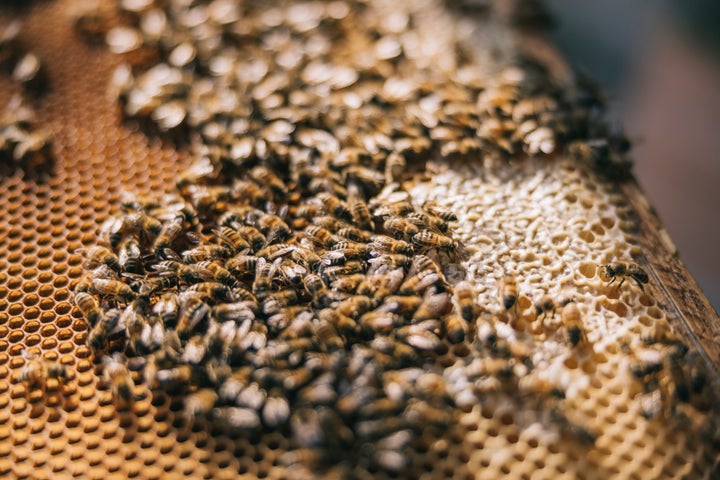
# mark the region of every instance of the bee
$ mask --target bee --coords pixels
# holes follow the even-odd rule
[[[424,246],[432,248],[436,248],[448,251],[455,251],[455,242],[450,238],[444,235],[432,232],[428,230],[423,230],[412,236],[413,242],[421,246]]]
[[[408,277],[399,287],[398,293],[402,295],[408,295],[422,292],[428,288],[434,286],[440,286],[442,282],[439,275],[435,272],[431,270],[424,270]]]
[[[399,236],[407,238],[410,238],[419,233],[419,228],[412,223],[402,218],[394,217],[390,217],[383,222],[383,229],[395,237]]]
[[[261,427],[261,419],[255,409],[229,406],[224,407],[217,407],[212,410],[212,415],[215,420],[221,424],[227,425],[234,429],[241,431],[251,431]]]
[[[274,393],[269,395],[262,409],[262,419],[264,424],[271,428],[274,428],[286,424],[290,416],[290,406],[287,399],[281,393]]]
[[[303,283],[305,289],[312,299],[313,305],[319,308],[324,308],[329,307],[332,301],[327,288],[323,280],[319,275],[313,274],[309,274],[304,278]]]
[[[316,195],[316,197],[323,205],[326,210],[333,215],[342,220],[351,221],[353,220],[352,214],[347,204],[343,201],[327,192],[321,192]]]
[[[501,301],[505,310],[509,310],[516,306],[518,298],[518,290],[516,280],[512,277],[506,276],[502,279],[499,292]]]
[[[319,273],[329,282],[332,282],[340,277],[364,272],[365,266],[364,262],[356,261],[349,261],[342,265],[334,266],[324,266],[319,269]]]
[[[635,378],[640,379],[656,374],[662,370],[664,365],[664,356],[662,351],[651,349],[645,349],[635,352],[628,352],[628,363],[630,372]],[[627,345],[622,349],[627,351]]]
[[[267,167],[258,165],[254,167],[248,172],[248,176],[262,186],[268,188],[276,195],[283,198],[287,193],[288,189],[285,183]]]
[[[541,323],[543,322],[549,312],[552,318],[554,317],[557,306],[554,300],[548,295],[543,295],[535,304],[536,315],[541,319]]]
[[[268,294],[272,287],[272,282],[278,266],[281,259],[279,258],[272,263],[267,262],[264,258],[259,258],[257,262],[255,279],[252,285],[252,292],[258,300],[263,300]]]
[[[90,325],[94,325],[99,317],[103,314],[97,302],[93,296],[83,291],[74,293],[75,303],[83,315]]]
[[[346,336],[350,335],[350,336],[358,334],[360,331],[358,324],[350,317],[343,314],[334,309],[327,308],[322,310],[318,314],[318,318],[322,321],[330,323],[341,335]]]
[[[421,324],[416,324],[408,326],[401,327],[396,330],[396,334],[398,338],[417,350],[424,351],[437,351],[440,347],[442,343],[436,334],[431,331],[420,328],[416,328]]]
[[[143,273],[144,269],[139,242],[134,238],[131,237],[124,240],[120,246],[118,258],[119,264],[123,271],[140,274]]]
[[[258,185],[254,182],[245,180],[236,179],[232,185],[231,191],[234,199],[242,202],[247,201],[253,205],[259,206],[263,205],[270,200],[266,190]]]
[[[273,214],[263,214],[257,221],[257,227],[266,237],[266,244],[272,243],[276,240],[283,241],[290,237],[292,233],[292,231],[288,225],[278,216]]]
[[[309,239],[318,245],[325,248],[329,248],[333,246],[337,242],[337,238],[329,231],[324,228],[317,226],[312,225],[305,228],[305,233]]]
[[[352,185],[359,184],[369,195],[373,195],[380,191],[384,185],[385,181],[385,176],[384,174],[373,169],[361,166],[356,164],[349,167],[345,170],[348,182]]]
[[[234,277],[230,271],[221,266],[216,263],[208,261],[203,261],[196,264],[196,267],[203,279],[212,280],[223,284],[230,287],[238,286],[238,280]]]
[[[160,290],[165,290],[177,286],[179,278],[176,272],[164,272],[157,276],[147,277],[139,282],[141,286],[139,290],[139,295],[149,295]]]
[[[373,235],[369,232],[353,226],[346,225],[336,231],[335,234],[340,237],[357,242],[366,242],[370,241]]]
[[[87,267],[93,269],[101,265],[106,265],[118,273],[120,270],[120,264],[117,255],[105,247],[97,245],[90,248],[87,252],[88,261],[87,263]]]
[[[373,305],[372,299],[366,296],[360,295],[356,295],[339,302],[335,309],[340,314],[355,319],[371,309]]]
[[[181,339],[187,339],[192,331],[205,319],[210,311],[210,307],[205,303],[201,297],[194,292],[186,292],[180,294],[179,300],[180,308],[176,331]]]
[[[561,313],[561,319],[565,329],[565,335],[568,343],[574,347],[580,344],[587,344],[587,338],[583,326],[581,315],[579,309],[574,301],[569,301],[563,307]]]
[[[246,321],[253,321],[256,317],[255,306],[253,302],[240,301],[242,302],[227,303],[223,303],[216,305],[212,308],[212,315],[217,321],[223,323],[223,322],[232,321],[239,325],[240,324]]]
[[[138,232],[143,243],[149,243],[149,240],[157,237],[160,233],[162,229],[162,224],[155,218],[143,213],[136,213],[125,216],[128,227]]]
[[[184,401],[184,414],[192,421],[198,417],[203,417],[209,414],[214,407],[218,399],[218,395],[213,388],[203,388],[195,392],[185,396]]]
[[[172,327],[177,323],[179,311],[179,304],[177,295],[173,293],[166,293],[153,305],[152,312],[160,318],[164,326],[168,327]]]
[[[229,227],[223,226],[214,231],[214,232],[222,244],[224,244],[230,251],[231,255],[250,248],[250,244],[236,231]]]
[[[415,296],[408,296],[393,295],[384,297],[381,309],[385,312],[390,312],[408,316],[414,313],[423,302],[422,298]]]
[[[365,275],[360,273],[355,274],[342,277],[335,280],[331,284],[331,288],[336,291],[348,293],[353,293],[357,288],[362,281],[365,280]]]
[[[135,298],[136,294],[132,290],[129,285],[121,281],[108,278],[93,278],[90,285],[90,291],[93,293],[104,296],[118,299],[122,301],[130,301]]]
[[[121,314],[120,310],[115,308],[107,311],[99,317],[99,321],[90,331],[87,338],[87,344],[96,352],[104,350],[105,346],[107,345],[108,337],[118,331],[119,322]]]
[[[349,207],[355,224],[364,230],[374,230],[374,223],[367,204],[358,196],[356,195],[351,197]]]
[[[438,292],[433,288],[428,288],[425,292],[418,306],[413,315],[413,319],[419,321],[426,320],[439,317],[447,314],[451,307],[450,297],[447,292]],[[386,303],[389,297],[386,297]],[[410,297],[414,299],[418,297]]]
[[[437,204],[437,203],[432,201],[428,201],[423,204],[423,208],[432,214],[440,218],[445,221],[457,221],[458,219],[456,214],[450,210]]]
[[[229,259],[225,264],[226,269],[236,276],[243,279],[247,279],[254,276],[258,260],[256,256],[244,254],[241,253]]]
[[[449,341],[454,344],[460,343],[466,338],[468,330],[468,323],[462,316],[451,314],[442,317],[443,324]]]
[[[246,240],[254,250],[260,249],[266,243],[267,239],[259,230],[254,227],[246,225],[238,225],[234,227],[238,234]]]
[[[634,263],[615,262],[617,263],[607,264],[604,267],[607,276],[610,280],[607,285],[611,284],[619,277],[623,277],[615,289],[619,289],[623,284],[627,278],[632,278],[639,287],[644,291],[644,284],[648,283],[649,280],[648,275],[640,266]]]
[[[475,317],[475,312],[476,308],[474,300],[474,293],[472,285],[469,282],[463,281],[454,286],[454,298],[455,298],[458,310],[462,318],[467,322],[472,322]]]
[[[307,467],[314,468],[332,463],[333,459],[331,454],[326,448],[316,447],[311,448],[301,448],[290,450],[282,454],[279,460],[282,466],[293,467],[300,465]]]
[[[226,246],[206,244],[204,245],[200,245],[192,249],[184,251],[182,254],[182,261],[189,264],[197,263],[204,261],[222,260],[230,257],[232,253]]]
[[[70,374],[66,366],[54,361],[41,358],[34,355],[27,355],[23,355],[28,359],[28,363],[21,369],[19,376],[20,381],[27,383],[30,388],[40,388],[44,391],[47,385],[47,379],[66,380]]]
[[[127,229],[126,224],[125,217],[112,217],[105,221],[101,227],[101,237],[105,239],[112,248],[117,248],[125,234]]]
[[[111,357],[106,356],[102,359],[104,367],[103,376],[109,386],[118,408],[124,408],[129,407],[134,398],[133,397],[134,382],[126,365],[126,358],[122,355],[117,353]]]
[[[298,300],[298,296],[295,290],[291,289],[287,289],[271,293],[262,301],[262,312],[268,316],[274,315],[278,313],[285,307],[295,304]]]
[[[227,285],[214,281],[208,281],[206,282],[202,282],[191,285],[186,291],[196,294],[206,301],[210,301],[214,303],[222,301],[226,302],[234,300],[234,295],[231,289]]]
[[[261,257],[267,260],[273,261],[279,258],[293,253],[298,247],[294,245],[283,243],[279,243],[270,245],[256,252],[256,257]]]
[[[165,258],[165,253],[166,249],[171,249],[172,245],[179,237],[183,229],[183,223],[181,219],[177,219],[166,223],[162,227],[158,235],[153,243],[153,252],[158,260]]]
[[[518,380],[518,387],[520,391],[526,394],[548,396],[550,396],[561,399],[565,398],[565,392],[551,382],[533,375],[525,375]]]
[[[682,339],[679,335],[672,331],[671,327],[667,321],[657,321],[650,327],[645,330],[641,336],[641,340],[648,345],[659,343],[667,345],[673,345],[682,344]]]

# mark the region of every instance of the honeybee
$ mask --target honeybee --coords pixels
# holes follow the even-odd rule
[[[277,259],[293,253],[298,247],[294,245],[283,243],[278,243],[276,244],[270,245],[256,252],[256,256],[260,258],[261,257],[267,260],[273,261]]]
[[[339,302],[336,307],[336,311],[342,315],[355,319],[372,308],[373,302],[371,298],[363,295],[356,295]]]
[[[356,195],[351,197],[350,203],[349,207],[354,220],[359,227],[365,230],[374,230],[374,223],[367,204],[358,196]]]
[[[210,307],[203,301],[203,299],[194,292],[182,292],[179,298],[180,308],[179,317],[176,330],[180,338],[184,339],[188,338],[190,334],[207,316],[210,311]]]
[[[431,331],[421,328],[414,328],[419,326],[419,324],[401,327],[396,330],[396,334],[398,338],[414,348],[423,351],[435,351],[443,344],[436,334]]]
[[[241,201],[247,201],[251,204],[258,206],[264,205],[270,198],[267,191],[259,186],[254,182],[240,179],[236,179],[232,185],[231,191],[234,199]]]
[[[93,278],[90,285],[91,292],[100,295],[118,299],[122,301],[130,301],[135,298],[135,292],[133,292],[129,285],[121,281],[110,278]]]
[[[173,244],[181,234],[183,227],[182,219],[178,218],[164,224],[161,229],[153,244],[153,252],[158,260],[165,258],[165,253],[166,249],[171,249]]]
[[[428,201],[423,204],[423,208],[434,215],[446,221],[457,221],[458,219],[456,214],[447,208],[439,205],[435,202],[431,201]]]
[[[442,249],[448,251],[455,251],[455,242],[450,238],[444,235],[433,232],[429,230],[423,230],[417,233],[412,236],[412,241],[419,245],[428,247]]]
[[[97,245],[90,248],[87,252],[87,256],[88,260],[87,267],[93,269],[104,264],[111,268],[116,272],[120,272],[120,264],[117,255],[105,247]]]
[[[291,289],[287,289],[271,293],[262,301],[262,312],[266,315],[270,316],[279,313],[282,308],[295,304],[298,300],[298,296],[295,290]]]
[[[406,295],[423,292],[426,289],[433,286],[441,286],[442,284],[440,276],[435,271],[429,270],[425,270],[419,272],[414,275],[408,277],[399,287],[398,293],[402,295]]]
[[[316,195],[316,197],[323,205],[328,212],[340,219],[348,221],[352,221],[352,214],[347,204],[335,196],[325,192],[321,192]]]
[[[105,221],[101,227],[101,238],[104,238],[112,248],[116,248],[119,244],[124,236],[126,229],[125,217],[112,217]]]
[[[552,318],[554,317],[557,306],[554,300],[548,295],[543,295],[535,304],[536,315],[541,319],[541,325],[543,322],[549,312]]]
[[[290,406],[287,399],[280,394],[270,394],[265,402],[262,411],[262,417],[264,424],[271,428],[277,427],[286,423],[290,415]]]
[[[196,283],[187,288],[186,292],[190,292],[196,294],[203,299],[210,302],[215,303],[223,301],[227,302],[230,301],[234,301],[234,295],[231,289],[226,285],[219,282],[211,281],[203,282]]]
[[[250,248],[250,244],[236,231],[229,227],[223,226],[218,229],[214,230],[215,235],[217,236],[221,243],[227,246],[231,253],[231,255]]]
[[[587,345],[587,338],[583,326],[583,321],[579,309],[574,301],[570,301],[564,305],[561,311],[561,319],[564,326],[567,342],[574,347],[580,344]]]
[[[69,372],[66,366],[54,361],[41,358],[34,355],[24,355],[29,362],[21,369],[19,377],[20,381],[27,383],[30,389],[40,388],[44,391],[46,387],[48,379],[66,380],[69,376]]]
[[[218,395],[213,388],[203,388],[195,392],[187,395],[184,397],[184,414],[192,421],[198,417],[203,417],[209,414],[214,407],[218,399]]]
[[[649,280],[648,275],[639,265],[632,263],[615,262],[611,264],[606,264],[604,267],[606,275],[610,280],[607,285],[612,284],[618,277],[622,277],[620,283],[617,285],[616,290],[620,288],[627,278],[632,278],[639,287],[644,291],[644,284],[648,283]]]
[[[252,292],[258,300],[263,300],[272,288],[272,282],[281,258],[279,258],[272,263],[267,262],[264,258],[260,257],[257,262],[255,279],[252,285]]]
[[[369,231],[365,231],[353,226],[346,225],[339,229],[334,233],[338,236],[350,240],[358,242],[369,242],[373,235]]]
[[[148,243],[159,235],[162,229],[162,225],[160,221],[155,218],[143,213],[138,212],[126,216],[126,225],[130,228],[138,232],[143,243]]]
[[[517,284],[514,278],[509,276],[504,276],[501,282],[500,292],[500,298],[505,310],[509,310],[516,306],[518,298],[518,291]]]
[[[331,288],[336,291],[348,293],[352,293],[355,292],[360,283],[365,279],[365,275],[360,273],[339,278],[335,280],[331,283]]]
[[[358,165],[353,165],[344,170],[347,176],[347,180],[352,184],[357,183],[361,185],[363,189],[370,195],[376,194],[383,186],[385,182],[385,175],[382,173],[372,169]]]
[[[126,360],[123,355],[116,353],[111,357],[105,356],[102,360],[104,367],[103,375],[109,386],[118,408],[124,408],[129,407],[134,398],[133,394],[134,384],[130,373],[126,366]]]
[[[255,272],[257,264],[257,257],[253,255],[249,255],[241,253],[229,259],[225,264],[226,269],[240,278],[245,278],[243,279],[251,278]]]
[[[251,245],[252,249],[256,250],[261,248],[267,242],[266,238],[259,230],[254,227],[247,225],[238,225],[234,227],[238,234],[242,236]]]
[[[87,344],[96,352],[104,350],[105,346],[107,345],[108,337],[117,331],[121,314],[120,310],[115,308],[107,311],[99,317],[99,320],[89,333],[87,339]]]
[[[390,217],[383,222],[383,228],[393,236],[399,236],[407,238],[410,238],[419,233],[419,228],[412,223],[402,218],[394,217]]]
[[[456,344],[462,342],[466,337],[468,329],[468,324],[464,319],[464,318],[458,315],[449,314],[442,317],[442,319],[448,340],[452,343]]]
[[[305,231],[306,236],[315,243],[325,248],[330,248],[337,242],[337,238],[328,230],[319,226],[311,225],[306,228]]]
[[[324,308],[329,307],[332,301],[327,288],[324,282],[320,276],[315,274],[309,274],[304,278],[303,283],[305,289],[312,298],[313,305],[319,308]]]
[[[284,182],[268,168],[261,165],[253,167],[248,173],[248,176],[262,186],[269,188],[275,195],[282,196],[287,194],[288,189]]]
[[[237,280],[230,271],[214,262],[204,261],[195,265],[195,267],[199,273],[200,277],[206,280],[212,280],[221,283],[226,286],[233,287],[237,286],[239,282]]]
[[[229,257],[233,254],[226,246],[220,245],[204,244],[206,245],[200,245],[192,249],[184,251],[182,254],[182,261],[188,264],[198,263],[204,261],[222,260]]]
[[[74,299],[76,304],[83,315],[90,325],[94,325],[99,317],[101,316],[102,312],[97,302],[93,296],[85,292],[80,291],[74,294]]]
[[[370,245],[372,249],[382,252],[394,254],[412,255],[414,250],[412,244],[409,243],[402,240],[397,240],[391,237],[384,235],[373,235],[371,238],[372,242]]]
[[[454,297],[456,301],[458,310],[462,318],[467,322],[472,322],[475,317],[475,312],[474,291],[472,286],[468,281],[463,281],[454,286]]]
[[[344,264],[336,266],[322,266],[318,271],[329,283],[343,276],[355,274],[364,272],[365,266],[364,262],[356,261],[349,261]]]
[[[140,274],[144,269],[141,250],[137,239],[131,237],[125,239],[120,245],[118,258],[119,264],[123,271]]]
[[[533,375],[523,375],[518,382],[518,387],[521,392],[526,394],[535,395],[550,396],[561,399],[565,398],[565,393],[562,389],[551,382]]]
[[[283,241],[290,237],[292,233],[292,231],[288,225],[278,216],[273,214],[264,214],[257,220],[256,224],[258,228],[266,237],[266,244],[272,243],[276,240]]]
[[[438,292],[433,288],[428,288],[425,292],[419,305],[413,315],[413,319],[419,321],[434,318],[438,318],[448,313],[451,308],[450,295],[446,292]]]
[[[153,306],[152,310],[154,314],[158,316],[166,327],[173,327],[176,323],[178,319],[179,309],[179,304],[177,295],[173,293],[165,293]]]
[[[254,409],[239,407],[226,406],[224,407],[217,407],[212,410],[212,414],[214,419],[221,424],[227,425],[234,429],[242,431],[255,430],[261,426],[261,420],[256,410]]]

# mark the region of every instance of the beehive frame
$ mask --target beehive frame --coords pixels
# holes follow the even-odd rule
[[[52,87],[36,101],[39,121],[54,133],[54,161],[47,172],[29,172],[21,166],[4,164],[0,202],[7,212],[0,221],[0,233],[4,238],[0,262],[0,473],[20,478],[124,477],[149,478],[234,478],[239,473],[250,477],[295,478],[310,471],[283,471],[278,462],[287,441],[280,433],[263,436],[229,435],[187,422],[181,412],[182,400],[138,386],[133,412],[119,414],[86,341],[88,326],[72,302],[71,290],[84,273],[82,250],[96,243],[101,222],[118,212],[122,189],[130,189],[144,195],[167,190],[177,173],[192,162],[188,148],[143,132],[135,123],[123,121],[115,101],[106,97],[107,80],[120,59],[80,40],[70,29],[67,13],[71,2],[39,3],[20,13],[24,21],[23,40],[44,57]],[[590,452],[556,428],[543,429],[542,411],[516,417],[506,404],[490,399],[461,413],[456,424],[442,436],[430,435],[412,462],[412,478],[483,478],[510,474],[519,478],[645,478],[646,472],[657,478],[711,478],[717,471],[717,448],[671,424],[640,419],[630,398],[637,392],[619,364],[598,348],[606,357],[603,368],[570,363],[569,371],[578,370],[595,378],[566,399],[580,417],[573,421],[595,427],[601,432]],[[583,312],[597,304],[602,319],[634,318],[642,307],[649,318],[665,318],[692,343],[703,347],[712,361],[717,357],[717,318],[675,256],[662,233],[660,245],[655,234],[658,223],[632,180],[619,185],[600,179],[592,169],[559,159],[508,166],[491,162],[469,165],[429,165],[435,176],[417,175],[406,187],[420,198],[424,195],[453,207],[448,185],[467,183],[478,190],[495,186],[482,194],[513,195],[517,211],[508,212],[516,222],[534,201],[518,192],[536,192],[544,198],[565,198],[563,211],[596,215],[601,228],[589,223],[589,230],[610,253],[593,258],[576,258],[578,268],[566,270],[573,288],[584,282]],[[549,284],[548,293],[580,295],[558,282],[536,282],[521,267],[536,260],[549,269],[566,258],[550,253],[546,264],[532,251],[508,252],[508,258],[488,261],[473,223],[489,238],[498,231],[486,215],[491,203],[468,204],[467,220],[456,227],[466,244],[483,257],[485,269],[479,295],[488,305],[496,301],[497,281],[506,269],[520,277],[521,305],[527,307],[538,295],[537,283]],[[652,273],[646,296],[639,296],[632,283],[617,291],[596,272],[595,263],[635,257]],[[30,388],[18,378],[27,361],[23,351],[35,351],[68,366],[72,374],[66,383],[49,383],[44,390]],[[614,220],[619,202],[626,202],[637,212],[637,231],[629,240]],[[551,206],[534,228],[541,233],[553,226]],[[20,87],[3,77],[3,100]],[[588,327],[590,340],[600,343],[601,331]],[[449,353],[440,364],[450,369],[455,359]],[[633,306],[623,312],[617,300],[620,296]],[[470,179],[484,177],[485,182],[473,186]],[[118,166],[113,175],[108,172],[108,162]],[[343,470],[331,470],[325,475],[342,475]],[[560,347],[560,335],[548,335]],[[672,431],[667,443],[657,441]],[[533,222],[516,224],[519,231]],[[511,35],[499,28],[494,34]]]

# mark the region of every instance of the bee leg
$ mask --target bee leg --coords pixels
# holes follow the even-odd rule
[[[625,281],[626,279],[623,277],[619,284],[616,286],[616,290],[619,290]]]
[[[640,281],[636,278],[633,277],[633,279],[638,286],[644,294],[644,287]]]

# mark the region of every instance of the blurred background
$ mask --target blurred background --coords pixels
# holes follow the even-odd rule
[[[716,310],[720,307],[720,0],[606,0],[599,2],[568,0],[545,0],[558,22],[552,33],[556,42],[575,67],[589,74],[605,88],[611,101],[610,118],[623,125],[633,144],[636,176],[678,248],[681,258],[695,277]]]

